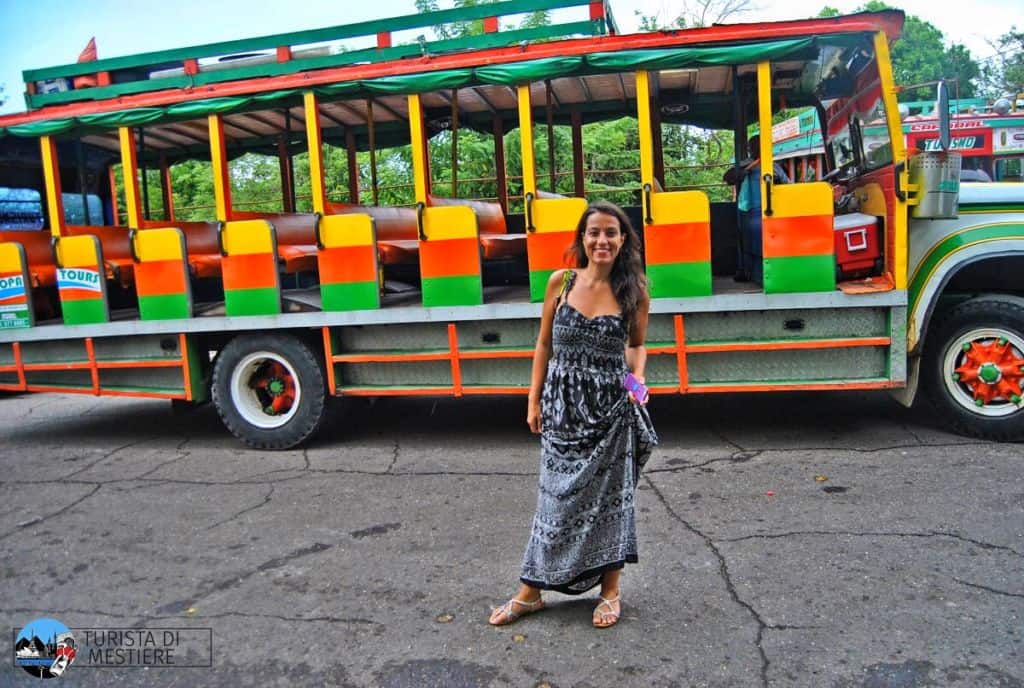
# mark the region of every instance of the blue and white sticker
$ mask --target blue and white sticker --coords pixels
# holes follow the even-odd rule
[[[61,268],[57,270],[58,285],[59,289],[77,289],[95,292],[98,295],[102,293],[102,286],[99,271],[87,268]]]

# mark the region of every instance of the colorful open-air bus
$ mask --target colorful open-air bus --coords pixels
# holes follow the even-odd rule
[[[1024,436],[1020,383],[1024,364],[1024,301],[1020,297],[1024,250],[1024,192],[1012,184],[959,197],[948,153],[906,158],[888,49],[902,29],[903,13],[887,11],[832,18],[619,35],[603,2],[526,0],[26,71],[28,112],[0,118],[0,186],[39,191],[45,221],[0,235],[0,389],[166,398],[194,403],[211,398],[227,427],[245,443],[262,448],[288,448],[308,439],[320,425],[328,396],[526,394],[545,283],[560,266],[589,195],[585,124],[628,116],[639,165],[626,207],[642,235],[651,295],[647,381],[654,395],[791,390],[890,389],[907,404],[915,397],[919,370],[937,407],[959,430],[998,439]],[[759,176],[761,229],[754,235],[733,202],[711,202],[704,191],[666,189],[663,130],[679,124],[732,132],[741,151],[752,124],[769,133],[774,112],[811,105],[827,133],[824,181],[777,184],[770,172]],[[436,195],[427,139],[441,131],[455,151],[449,177],[457,175],[459,128],[493,134],[495,198],[457,199],[459,184],[447,178],[451,198]],[[283,196],[273,212],[234,208],[230,159],[248,151],[279,152]],[[365,150],[409,144],[410,203],[380,206],[376,179],[365,202]],[[178,219],[173,201],[174,162],[198,157],[209,161],[216,206],[204,220]],[[573,192],[554,194],[554,126],[570,127]],[[396,33],[451,22],[483,21],[480,35],[403,43]],[[563,23],[515,30],[500,24],[509,14],[556,8],[583,15]],[[308,156],[310,212],[299,212],[293,179],[298,155]],[[757,262],[760,282],[735,282],[738,246]],[[123,170],[126,221],[119,225],[113,165]],[[325,169],[327,144],[343,149],[347,165]],[[760,137],[761,170],[772,170],[772,136]],[[342,50],[336,42],[362,35],[374,45]],[[549,141],[546,178],[534,131]],[[77,197],[83,219],[69,223],[67,199]],[[863,132],[867,124],[881,125],[869,149]],[[161,218],[148,208],[161,186]]]

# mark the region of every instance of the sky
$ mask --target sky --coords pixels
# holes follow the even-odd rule
[[[0,85],[4,86],[7,102],[0,107],[0,114],[25,111],[21,70],[73,63],[90,38],[96,37],[99,58],[114,57],[152,51],[415,14],[414,0],[375,0],[371,2],[328,0],[305,0],[289,2],[278,0],[171,0],[163,2],[148,0],[0,0]],[[973,0],[956,4],[934,0],[887,0],[891,4],[938,27],[948,43],[962,43],[977,61],[991,56],[994,52],[989,43],[1015,26],[1024,29],[1024,3],[1020,0]],[[866,0],[749,0],[750,10],[730,17],[729,22],[767,21],[813,17],[827,4],[846,14],[863,5]],[[613,14],[622,34],[637,30],[637,12],[659,16],[665,23],[673,19],[684,0],[611,0]],[[450,7],[450,1],[439,0],[442,8]]]

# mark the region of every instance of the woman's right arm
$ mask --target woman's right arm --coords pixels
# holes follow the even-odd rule
[[[551,346],[553,323],[557,300],[566,270],[557,270],[552,274],[546,287],[540,327],[533,358],[530,388],[528,398],[527,423],[532,433],[539,433],[541,429],[541,396],[548,365],[552,351]]]

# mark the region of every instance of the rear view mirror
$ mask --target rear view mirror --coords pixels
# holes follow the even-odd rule
[[[945,81],[940,81],[937,86],[936,109],[936,114],[938,119],[939,135],[939,144],[943,151],[948,151],[951,144],[951,133],[949,103],[949,95],[948,88]]]

